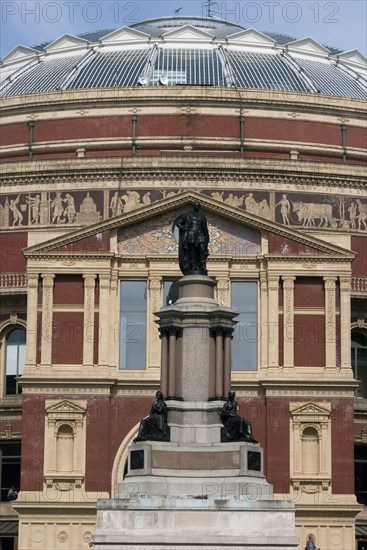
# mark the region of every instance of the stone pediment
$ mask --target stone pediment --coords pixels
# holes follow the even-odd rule
[[[199,41],[210,42],[213,40],[213,35],[207,32],[197,28],[190,25],[186,25],[184,26],[167,32],[162,35],[162,38],[167,42],[187,42],[189,47],[191,41],[195,42]]]
[[[27,47],[18,45],[5,56],[1,60],[4,66],[12,63],[16,63],[21,61],[25,62],[37,57],[38,51],[32,48]]]
[[[331,403],[323,403],[322,405],[310,402],[308,403],[294,403],[290,404],[290,413],[292,417],[294,422],[300,422],[304,423],[313,422],[326,422],[330,416],[331,412]]]
[[[110,45],[123,44],[130,44],[139,42],[145,42],[145,43],[149,40],[150,36],[143,32],[127,27],[122,27],[122,28],[115,30],[101,38],[101,43],[106,46]]]
[[[329,50],[319,43],[312,38],[309,37],[305,38],[291,41],[286,44],[287,50],[296,54],[306,54],[312,56],[325,58],[330,54]]]
[[[231,43],[240,44],[248,46],[263,47],[273,47],[277,42],[264,34],[254,29],[246,29],[246,30],[232,34],[227,37],[228,42]]]
[[[46,403],[46,413],[48,416],[52,415],[56,415],[60,417],[60,418],[64,418],[69,416],[71,419],[75,415],[84,415],[86,408],[74,401],[65,400],[61,401],[54,402],[54,401]]]
[[[122,256],[177,254],[177,246],[171,234],[172,223],[179,213],[189,210],[198,199],[207,218],[211,234],[211,255],[246,256],[258,256],[262,254],[268,256],[313,258],[322,257],[334,258],[338,260],[352,260],[355,255],[349,251],[314,237],[306,236],[297,229],[277,223],[195,191],[178,192],[173,196],[146,205],[142,205],[131,211],[120,214],[112,218],[30,247],[24,250],[25,257],[65,255],[87,255]],[[111,244],[110,235],[117,233],[117,243]],[[267,243],[267,249],[261,248],[264,238]]]
[[[85,47],[90,43],[86,40],[79,37],[68,34],[64,34],[64,35],[49,44],[49,45],[44,48],[47,53],[56,53],[60,52],[73,50],[78,49]]]

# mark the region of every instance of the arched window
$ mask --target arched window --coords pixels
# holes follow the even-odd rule
[[[367,331],[362,329],[352,330],[351,339],[351,362],[355,378],[360,382],[356,392],[356,397],[361,398],[367,398]]]
[[[303,474],[318,474],[320,470],[319,455],[319,437],[316,428],[308,426],[304,429],[302,435],[302,470]]]
[[[73,469],[74,439],[74,434],[71,425],[64,424],[59,427],[57,434],[56,449],[56,468],[57,472],[71,472]]]
[[[26,330],[22,327],[17,327],[10,331],[6,336],[5,341],[6,345],[5,354],[5,395],[16,395],[22,392],[18,383],[18,377],[22,375],[24,371],[26,352]]]

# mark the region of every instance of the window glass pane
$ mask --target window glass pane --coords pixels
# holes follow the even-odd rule
[[[121,281],[121,288],[120,315],[120,369],[138,370],[142,370],[146,368],[146,337],[147,287],[145,281]]]
[[[233,282],[231,285],[231,305],[235,312],[239,314],[235,319],[237,322],[232,343],[232,370],[241,371],[252,371],[257,370],[258,331],[257,314],[257,282],[244,282]]]
[[[23,329],[15,329],[9,333],[6,339],[6,387],[5,391],[6,395],[13,395],[21,392],[20,388],[17,383],[16,377],[22,375],[24,371],[26,351],[26,331]]]
[[[178,286],[177,281],[164,281],[164,286],[163,290],[164,296],[163,303],[164,307],[174,303],[178,300]]]
[[[359,382],[359,386],[356,390],[356,397],[361,398],[367,398],[367,338],[364,333],[357,331],[353,331],[352,334],[351,362],[353,370],[354,376]]]
[[[8,444],[10,445],[3,444],[0,449],[1,471],[1,501],[8,501],[8,492],[13,487],[18,493],[20,488],[20,458],[21,448],[20,444]]]

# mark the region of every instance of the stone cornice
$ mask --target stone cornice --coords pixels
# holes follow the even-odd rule
[[[268,159],[244,158],[219,158],[203,156],[189,156],[184,154],[179,155],[126,157],[106,157],[41,161],[23,161],[1,164],[0,181],[3,192],[9,192],[14,187],[18,193],[21,186],[37,184],[37,189],[48,189],[57,184],[64,184],[71,188],[85,183],[92,184],[96,182],[101,189],[115,188],[116,184],[124,186],[133,185],[137,187],[151,186],[152,182],[163,187],[177,187],[177,182],[185,180],[198,187],[216,187],[220,181],[231,182],[235,185],[253,182],[260,186],[269,182],[281,184],[298,184],[301,178],[306,190],[311,191],[310,186],[328,186],[336,188],[346,188],[365,189],[366,181],[364,166],[344,164]]]
[[[291,110],[297,112],[319,111],[325,113],[354,117],[358,114],[365,114],[366,110],[365,101],[361,100],[316,94],[287,91],[237,89],[228,88],[180,86],[179,88],[147,87],[78,90],[74,89],[17,96],[5,96],[1,98],[1,110],[3,116],[20,113],[33,115],[40,111],[69,108],[90,111],[91,105],[109,107],[113,108],[117,104],[129,106],[136,109],[150,101],[167,105],[175,105],[195,108],[199,105],[224,105],[244,109],[248,107],[263,109],[274,109]]]

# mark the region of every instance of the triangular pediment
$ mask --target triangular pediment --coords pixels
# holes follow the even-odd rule
[[[64,34],[63,36],[52,42],[44,48],[47,53],[56,53],[64,51],[69,50],[79,49],[85,47],[90,43],[86,40],[79,37],[68,34]]]
[[[287,50],[299,54],[305,54],[317,57],[325,57],[329,55],[330,51],[312,38],[308,37],[303,39],[295,40],[291,41],[286,44]]]
[[[305,418],[315,418],[325,416],[330,416],[331,408],[330,404],[325,404],[321,405],[314,403],[310,402],[308,403],[294,403],[290,405],[290,412],[293,417],[297,416]]]
[[[277,42],[264,34],[254,29],[246,29],[246,30],[232,34],[227,37],[228,42],[250,46],[261,47],[273,47]]]
[[[163,41],[172,41],[187,42],[188,44],[192,41],[195,42],[199,41],[203,41],[207,42],[213,40],[213,35],[207,32],[197,28],[190,25],[186,25],[184,26],[167,32],[162,35]]]
[[[50,415],[52,414],[56,414],[60,416],[60,418],[64,418],[66,416],[70,416],[77,414],[85,414],[85,407],[80,406],[79,404],[73,401],[63,400],[64,401],[48,404],[50,405],[46,405],[46,414]]]
[[[35,49],[19,45],[18,45],[5,56],[2,59],[2,64],[7,65],[11,63],[16,63],[21,61],[25,62],[31,60],[31,58],[36,58],[38,53]]]
[[[297,229],[268,220],[213,197],[195,191],[177,192],[172,196],[148,204],[139,206],[132,211],[120,214],[108,220],[97,223],[25,249],[24,253],[26,257],[64,255],[96,255],[97,251],[99,256],[141,256],[176,253],[177,249],[171,233],[172,223],[179,214],[192,208],[193,203],[198,199],[212,229],[212,256],[225,254],[229,256],[257,256],[263,253],[269,256],[313,258],[326,257],[348,260],[354,259],[354,253],[316,238],[305,235]],[[265,234],[269,246],[266,252],[260,249],[261,239]],[[117,235],[118,242],[112,245],[110,239],[110,235]]]
[[[111,45],[132,43],[141,42],[147,42],[151,36],[143,32],[125,26],[110,33],[101,38],[101,43],[104,45]]]
[[[367,58],[358,51],[359,50],[353,49],[355,50],[346,51],[342,53],[337,55],[338,59],[342,60],[342,61],[361,64],[366,68],[367,60]]]

